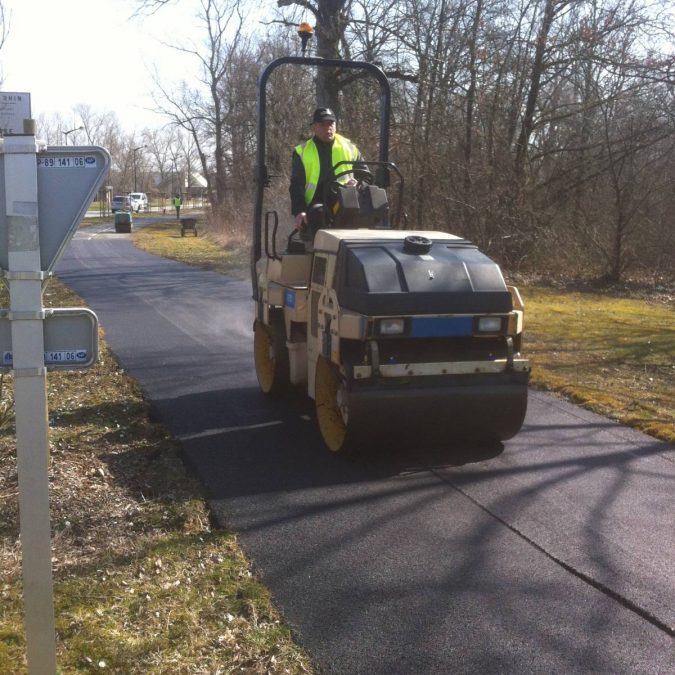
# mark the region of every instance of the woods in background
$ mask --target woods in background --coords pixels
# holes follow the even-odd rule
[[[586,274],[616,282],[632,274],[655,276],[672,273],[675,256],[675,63],[672,4],[634,0],[278,0],[275,12],[265,23],[250,18],[251,6],[238,0],[201,0],[196,4],[205,41],[198,47],[175,46],[194,55],[195,72],[174,83],[158,83],[157,104],[174,131],[179,129],[183,147],[167,140],[164,164],[192,162],[207,179],[209,199],[224,230],[249,230],[255,145],[256,74],[275,57],[300,53],[297,24],[306,20],[316,27],[311,54],[377,62],[392,80],[393,104],[390,157],[406,175],[406,206],[410,227],[446,230],[469,238],[511,270],[573,275]],[[268,103],[269,169],[276,177],[271,192],[282,199],[286,193],[291,147],[308,133],[308,116],[318,104],[337,109],[341,128],[370,157],[376,157],[378,103],[374,84],[349,72],[312,73],[284,67],[273,76]],[[146,165],[160,164],[161,138],[147,136]],[[155,10],[166,0],[142,0],[141,5]]]
[[[675,58],[672,39],[672,20],[659,5],[621,1],[509,0],[486,2],[482,0],[318,1],[317,8],[333,7],[335,19],[327,33],[345,27],[334,48],[341,56],[379,62],[392,79],[395,95],[391,155],[407,176],[410,225],[446,229],[471,239],[512,269],[589,272],[617,281],[630,271],[650,272],[672,269],[675,256],[674,212],[675,202]],[[361,88],[356,96],[342,89],[341,108],[352,138],[373,113]],[[342,17],[348,8],[349,22]]]

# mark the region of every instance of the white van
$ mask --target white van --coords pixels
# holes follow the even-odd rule
[[[130,200],[132,210],[138,213],[142,211],[148,211],[148,199],[146,193],[135,192],[128,195]]]

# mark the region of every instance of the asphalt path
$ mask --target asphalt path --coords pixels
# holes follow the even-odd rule
[[[675,673],[675,454],[672,447],[543,393],[531,390],[525,426],[517,438],[497,447],[388,452],[386,439],[366,457],[349,461],[335,457],[323,448],[310,402],[301,395],[282,401],[272,401],[259,392],[253,366],[251,285],[135,250],[126,235],[113,235],[111,226],[79,230],[56,271],[100,317],[108,343],[129,373],[138,380],[170,431],[181,440],[187,459],[209,491],[211,507],[219,523],[234,530],[300,643],[309,651],[320,673],[447,673]]]

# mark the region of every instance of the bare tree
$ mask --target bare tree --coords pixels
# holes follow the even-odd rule
[[[472,153],[473,139],[475,131],[474,126],[474,111],[476,103],[478,47],[478,33],[483,11],[483,0],[476,0],[474,15],[468,35],[467,45],[468,61],[467,65],[469,76],[466,98],[465,133],[464,150],[464,189],[467,196],[471,194],[472,181],[471,176]]]
[[[671,182],[675,133],[675,58],[667,46],[673,34],[672,16],[641,0],[399,0],[277,0],[283,29],[256,44],[244,39],[220,52],[228,66],[213,91],[204,75],[201,86],[179,86],[170,92],[181,113],[172,119],[199,138],[202,161],[216,174],[215,91],[222,128],[221,153],[228,189],[244,195],[252,145],[254,78],[260,64],[289,53],[298,21],[310,14],[316,23],[316,54],[328,58],[339,56],[379,63],[392,80],[393,108],[390,154],[406,175],[411,226],[440,227],[475,239],[508,266],[536,269],[577,269],[619,278],[631,269],[669,265],[665,248],[675,239],[667,223],[675,203]],[[312,90],[311,75],[286,72],[269,80],[268,156],[275,172],[287,171],[289,148],[305,133],[308,104],[297,92]],[[375,151],[371,125],[378,112],[367,82],[348,73],[332,72],[317,83],[317,102],[342,109],[341,128],[370,155]],[[143,7],[157,9],[167,0],[144,0]]]
[[[548,42],[554,20],[571,0],[544,0],[541,22],[536,34],[534,55],[529,83],[528,92],[519,135],[516,142],[515,159],[515,167],[516,175],[520,176],[523,174],[529,140],[534,126],[534,117],[541,89],[543,75],[546,67],[545,56],[548,50]]]
[[[176,89],[174,83],[168,84],[155,79],[160,93],[159,110],[175,125],[187,131],[193,139],[207,185],[210,201],[215,210],[219,211],[225,202],[228,186],[227,157],[231,149],[232,135],[228,131],[226,116],[227,109],[222,95],[230,89],[233,64],[240,52],[246,50],[247,38],[244,32],[245,18],[238,0],[201,0],[198,18],[203,30],[204,45],[168,45],[194,57],[200,69],[197,86],[191,86],[183,81]]]
[[[156,179],[153,186],[164,196],[174,193],[172,184],[173,172],[173,166],[172,159],[175,154],[171,151],[175,141],[176,129],[170,126],[166,126],[160,129],[146,130],[143,135],[143,141],[150,165],[156,173]]]
[[[95,111],[87,104],[78,104],[73,108],[76,118],[80,120],[81,124],[84,128],[82,132],[88,144],[98,145],[106,147],[112,153],[116,152],[119,140],[124,134],[118,119],[115,113],[110,111]]]

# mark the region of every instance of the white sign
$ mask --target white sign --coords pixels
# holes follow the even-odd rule
[[[45,317],[42,323],[44,342],[44,364],[48,370],[72,370],[90,367],[98,360],[98,320],[94,312],[86,308],[52,308],[45,310]],[[8,309],[0,309],[0,372],[7,371],[13,367],[13,348],[11,336],[10,313]]]
[[[100,164],[97,160],[97,155],[91,155],[69,156],[64,156],[58,157],[50,156],[48,157],[38,156],[37,163],[39,169],[45,168],[64,169],[74,168],[78,167],[83,168],[90,168],[95,169]]]
[[[45,365],[60,364],[82,364],[88,361],[88,354],[87,350],[75,349],[63,351],[48,351],[44,352],[44,359]],[[13,361],[12,352],[3,352],[2,365],[6,367],[12,367]]]
[[[36,156],[37,170],[39,238],[41,265],[42,271],[51,271],[76,230],[109,171],[111,159],[106,149],[95,146],[58,146],[42,149]],[[0,243],[8,241],[7,205],[4,194],[0,190]],[[0,268],[8,269],[8,248],[0,245]],[[4,184],[6,156],[0,151],[0,185]]]
[[[23,120],[31,118],[31,108],[30,93],[22,92],[0,92],[0,136],[21,135],[24,133],[23,124]]]

